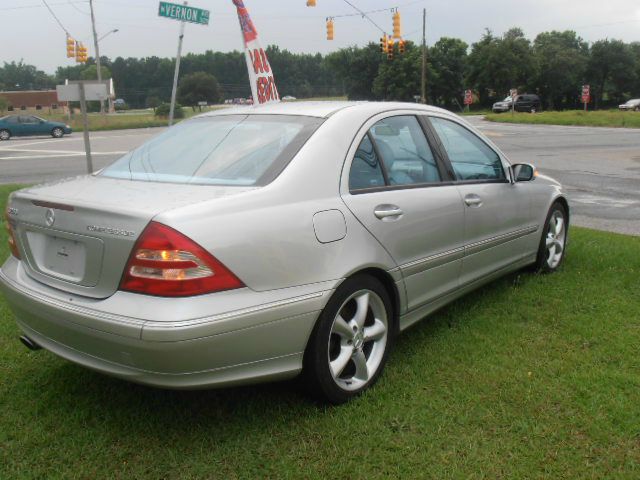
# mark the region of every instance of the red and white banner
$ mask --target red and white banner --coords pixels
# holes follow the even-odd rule
[[[473,104],[473,95],[471,90],[466,90],[465,92],[464,103],[465,105],[469,105]]]
[[[582,90],[582,103],[590,103],[590,85],[583,85]]]
[[[271,68],[265,52],[258,40],[258,34],[254,24],[242,0],[232,0],[237,9],[238,16],[245,46],[245,52],[254,105],[271,103],[280,101],[280,99]]]

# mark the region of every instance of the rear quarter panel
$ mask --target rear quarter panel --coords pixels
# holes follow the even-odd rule
[[[281,175],[267,186],[231,199],[221,199],[163,213],[155,219],[169,225],[188,235],[208,250],[236,274],[248,287],[257,291],[271,290],[334,280],[336,285],[345,277],[363,268],[376,267],[387,271],[397,268],[390,256],[349,211],[341,200],[339,193],[341,171],[347,151],[363,119],[363,113],[329,118],[309,140]],[[320,244],[314,230],[313,217],[316,213],[332,209],[340,211],[345,219],[346,235],[340,240]]]

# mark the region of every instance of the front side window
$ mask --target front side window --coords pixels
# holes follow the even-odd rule
[[[430,121],[441,141],[452,165],[457,179],[462,181],[485,180],[496,180],[502,181],[506,179],[499,155],[476,135],[462,126],[452,121],[431,116]]]
[[[286,166],[321,123],[322,119],[312,117],[281,115],[220,115],[218,116],[202,117],[181,123],[129,153],[101,172],[102,176],[142,181],[240,186],[265,185],[274,179]]]

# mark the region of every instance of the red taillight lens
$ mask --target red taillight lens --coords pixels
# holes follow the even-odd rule
[[[5,211],[5,228],[7,232],[9,248],[11,253],[15,258],[20,259],[20,254],[17,245],[15,236],[11,222],[9,216],[8,211]]]
[[[144,231],[134,247],[126,267],[120,287],[121,290],[152,295],[170,297],[181,297],[198,295],[243,287],[244,285],[236,276],[206,250],[184,235],[165,225],[152,221]]]

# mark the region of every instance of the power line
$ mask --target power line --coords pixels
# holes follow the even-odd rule
[[[85,12],[80,9],[70,0],[68,0],[67,3],[71,6],[77,11],[82,14],[88,16],[90,16],[90,13]],[[80,3],[79,1],[78,3]]]
[[[363,13],[368,15],[377,13],[386,12],[390,11],[395,9],[402,8],[420,3],[425,3],[425,0],[418,0],[410,2],[404,4],[386,8],[368,11],[361,13],[350,14],[334,15],[329,16],[332,18],[338,18],[358,16],[362,16]]]
[[[48,5],[46,0],[42,0],[42,1],[49,11],[59,25],[68,36],[70,36],[69,32],[68,31],[64,26],[59,19],[55,14],[49,5]]]
[[[363,11],[354,5],[348,0],[342,0],[346,3],[361,14],[363,18],[365,18],[383,33],[387,32],[383,29],[375,22],[369,17],[367,13]]]
[[[44,6],[36,3],[31,5],[26,5],[7,7],[0,8],[0,11],[5,11],[16,10],[36,8],[41,8]],[[55,6],[70,5],[84,3],[88,3],[88,0],[77,0],[73,1],[69,0],[68,2],[64,3],[53,3],[49,5]]]

